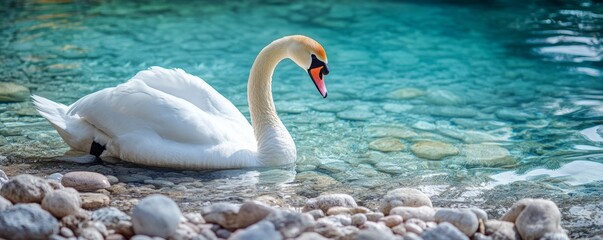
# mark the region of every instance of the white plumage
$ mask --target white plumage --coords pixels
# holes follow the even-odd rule
[[[264,48],[256,60],[249,77],[249,101],[253,127],[234,105],[203,80],[187,73],[180,69],[169,69],[154,67],[140,72],[123,84],[87,95],[69,106],[57,103],[39,96],[32,96],[39,113],[49,121],[68,145],[77,150],[89,152],[93,141],[107,148],[100,157],[114,157],[130,162],[153,166],[192,169],[232,168],[288,164],[294,162],[296,154],[293,140],[275,112],[270,88],[272,73],[277,63],[284,58],[298,56],[289,56],[288,46],[299,44],[299,36],[281,38]]]

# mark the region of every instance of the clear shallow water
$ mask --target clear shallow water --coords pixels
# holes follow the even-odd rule
[[[275,73],[273,90],[279,115],[296,141],[299,156],[296,166],[276,169],[259,169],[204,172],[189,172],[147,169],[129,165],[80,165],[55,162],[68,149],[47,122],[37,115],[31,103],[0,103],[0,158],[5,158],[2,168],[10,175],[25,172],[41,175],[87,168],[118,176],[140,174],[177,183],[176,187],[161,187],[130,181],[126,192],[112,194],[123,201],[152,192],[163,192],[177,198],[185,209],[218,200],[238,201],[266,194],[274,196],[293,208],[322,192],[346,192],[370,207],[387,191],[400,186],[417,187],[429,194],[438,206],[481,206],[497,217],[521,197],[541,197],[554,199],[562,208],[565,226],[576,236],[590,236],[603,227],[603,177],[587,169],[601,169],[603,165],[603,46],[601,42],[603,5],[586,1],[569,1],[565,3],[496,1],[478,4],[459,1],[433,1],[422,3],[384,1],[370,4],[353,1],[304,2],[293,4],[276,1],[232,2],[171,2],[119,3],[115,2],[57,3],[42,1],[9,1],[0,3],[0,81],[23,84],[36,94],[68,104],[89,93],[124,82],[138,71],[155,65],[181,68],[204,79],[247,114],[246,91],[247,74],[256,54],[270,41],[288,34],[305,34],[321,42],[327,51],[331,73],[326,79],[330,97],[322,99],[304,72],[288,60],[280,64]],[[455,155],[438,160],[424,160],[411,151],[413,144],[426,140],[447,143],[457,150]],[[385,152],[369,149],[369,142],[388,137],[399,138],[405,149],[397,152]]]

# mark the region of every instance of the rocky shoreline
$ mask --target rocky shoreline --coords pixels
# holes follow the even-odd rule
[[[308,200],[301,210],[275,207],[269,199],[261,198],[246,201],[242,204],[219,202],[203,207],[197,211],[183,213],[173,200],[163,195],[154,194],[135,202],[130,214],[109,206],[111,200],[104,192],[114,180],[98,173],[84,171],[70,172],[64,175],[52,174],[45,179],[31,175],[24,174],[9,178],[0,169],[0,239],[188,239],[404,239],[569,239],[561,224],[561,213],[553,201],[541,199],[523,199],[517,202],[499,219],[490,219],[484,210],[477,208],[460,209],[434,207],[429,197],[416,189],[402,188],[392,190],[382,197],[378,209],[371,209],[358,205],[354,198],[346,194],[325,194]]]

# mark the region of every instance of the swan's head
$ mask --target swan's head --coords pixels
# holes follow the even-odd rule
[[[291,36],[292,43],[289,48],[290,58],[299,66],[308,72],[311,78],[321,95],[325,98],[327,97],[327,89],[323,79],[325,75],[329,74],[329,70],[327,66],[327,57],[324,49],[317,41],[305,36],[297,35],[295,36]]]

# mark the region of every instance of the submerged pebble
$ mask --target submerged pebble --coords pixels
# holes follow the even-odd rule
[[[398,139],[394,138],[380,138],[369,143],[369,149],[374,150],[385,152],[392,152],[401,151],[405,149],[405,145]]]
[[[468,144],[463,147],[463,155],[465,156],[464,160],[466,164],[470,165],[485,166],[489,167],[511,165],[515,164],[516,160],[511,156],[508,150],[502,147],[496,145],[480,144]]]
[[[30,96],[30,92],[28,88],[24,86],[15,83],[5,82],[0,82],[0,102],[22,102],[27,100]]]
[[[394,99],[409,99],[419,97],[425,95],[425,91],[415,88],[402,88],[395,90],[387,94],[387,97]]]
[[[439,160],[449,156],[453,156],[459,154],[459,150],[453,145],[441,142],[431,141],[425,141],[416,143],[411,146],[411,151],[418,157],[427,159],[432,160]]]

